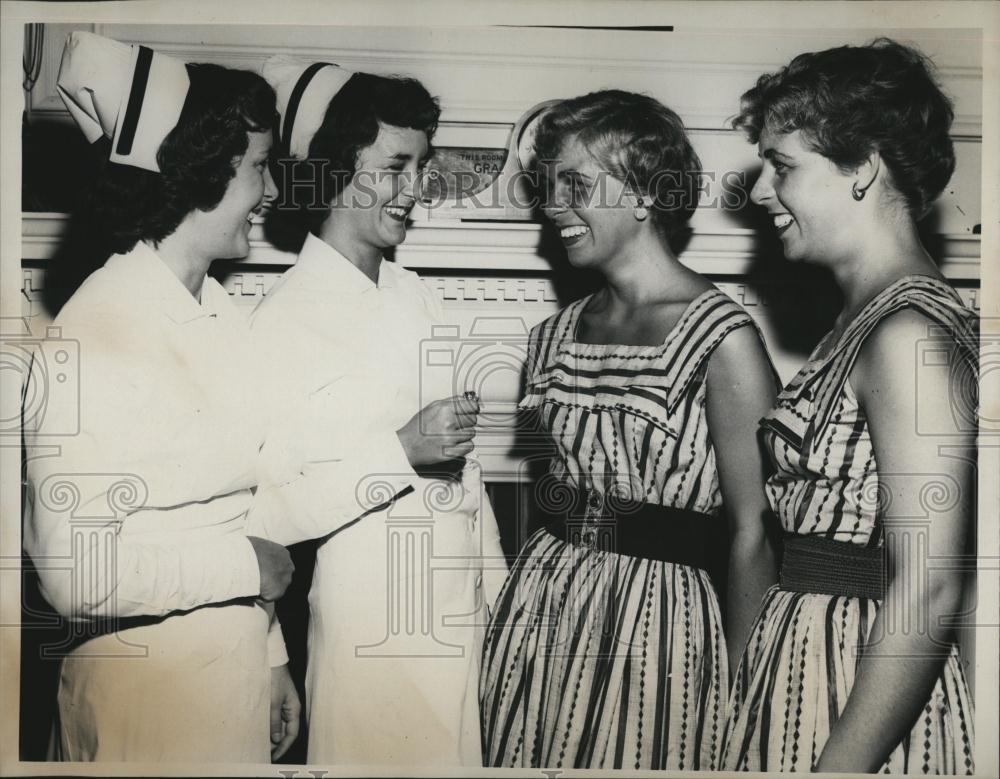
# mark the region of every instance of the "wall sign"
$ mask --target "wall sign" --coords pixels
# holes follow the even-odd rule
[[[534,135],[538,121],[546,109],[557,101],[551,100],[533,106],[513,125],[443,124],[435,138],[435,154],[428,164],[420,194],[429,220],[442,219],[529,221],[536,219],[538,196],[535,177],[531,169],[534,158]]]

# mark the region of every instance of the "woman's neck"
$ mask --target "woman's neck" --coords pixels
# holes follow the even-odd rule
[[[944,278],[922,244],[914,222],[908,218],[895,223],[889,221],[879,230],[870,232],[870,236],[851,257],[832,264],[831,269],[835,279],[843,294],[844,305],[837,324],[848,322],[877,294],[897,280],[909,275],[926,275]]]
[[[382,257],[382,252],[379,248],[358,240],[349,227],[334,217],[335,208],[320,227],[316,235],[322,240],[338,252],[362,272],[374,283],[378,283]]]
[[[185,231],[178,230],[155,244],[147,243],[174,274],[195,299],[199,301],[203,284],[212,260],[203,256],[195,241],[187,239]]]
[[[650,302],[674,298],[684,299],[688,294],[688,288],[697,276],[678,260],[666,242],[657,236],[649,235],[635,241],[604,269],[606,301],[616,308],[636,308]]]

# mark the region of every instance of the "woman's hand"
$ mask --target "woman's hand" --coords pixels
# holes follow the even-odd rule
[[[397,434],[413,469],[432,466],[463,457],[473,450],[473,439],[475,435],[475,425],[479,411],[478,399],[456,396],[432,402],[419,411]]]
[[[260,598],[265,601],[274,601],[281,597],[291,582],[294,566],[288,551],[284,546],[263,538],[252,536],[247,536],[257,557],[260,577]]]
[[[297,737],[300,725],[301,703],[287,664],[271,668],[270,715],[270,725],[271,755],[272,761],[276,761],[282,757]]]

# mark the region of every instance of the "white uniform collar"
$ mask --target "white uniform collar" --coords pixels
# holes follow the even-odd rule
[[[213,278],[206,277],[202,286],[200,303],[191,294],[180,280],[153,249],[141,241],[127,254],[115,254],[108,259],[104,267],[126,283],[132,300],[156,307],[175,323],[183,324],[206,317],[215,316],[225,311],[227,305],[231,305],[228,294]]]
[[[398,286],[398,278],[400,271],[395,264],[384,259],[380,261],[377,286],[371,279],[340,252],[318,237],[309,232],[298,256],[297,265],[323,278],[341,290],[359,294]]]

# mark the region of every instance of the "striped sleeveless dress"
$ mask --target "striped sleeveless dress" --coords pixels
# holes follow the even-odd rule
[[[769,500],[784,532],[822,537],[865,546],[884,544],[878,512],[886,510],[866,420],[847,379],[864,340],[884,317],[903,308],[916,308],[933,322],[928,335],[936,353],[949,355],[955,379],[974,382],[978,363],[976,318],[950,286],[929,276],[909,276],[894,282],[866,305],[826,356],[815,358],[823,343],[778,398],[774,409],[762,420],[764,440],[776,471],[765,486]],[[881,604],[878,600],[786,591],[777,586],[767,593],[737,670],[731,700],[722,768],[726,770],[811,771],[852,689],[859,660],[857,646],[865,644]],[[973,708],[957,649],[954,643],[930,699],[907,737],[892,752],[881,772],[946,774],[972,773]]]
[[[542,528],[526,542],[498,598],[487,633],[480,687],[484,764],[502,767],[565,767],[715,769],[724,728],[728,670],[717,595],[706,571],[692,567],[575,546]],[[541,426],[557,447],[550,469],[557,481],[581,489],[616,489],[631,500],[718,514],[721,504],[716,461],[705,418],[705,372],[709,355],[731,330],[753,324],[747,312],[714,288],[694,299],[661,346],[586,345],[575,340],[578,319],[589,298],[580,299],[534,329],[530,335],[528,385],[520,408],[538,411]]]

